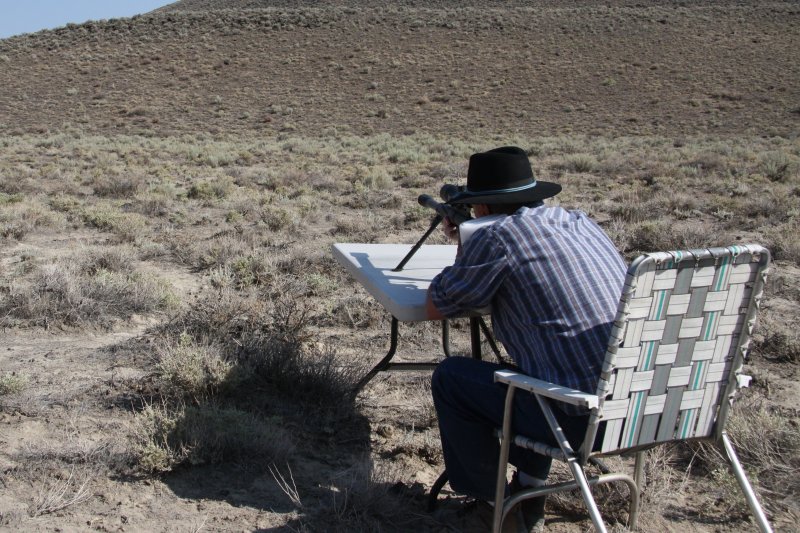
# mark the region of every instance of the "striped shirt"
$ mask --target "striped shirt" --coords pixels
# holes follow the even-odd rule
[[[539,379],[591,393],[595,393],[611,328],[619,301],[627,268],[612,242],[599,226],[581,211],[568,211],[560,207],[523,208],[491,225],[479,229],[463,246],[462,252],[453,266],[445,268],[431,283],[432,302],[442,314],[449,317],[462,315],[470,310],[491,305],[494,334],[523,372]],[[578,410],[564,407],[568,414],[579,414]]]

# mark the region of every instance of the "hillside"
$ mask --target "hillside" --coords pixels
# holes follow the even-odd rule
[[[324,131],[407,134],[413,132],[543,135],[567,133],[616,135],[714,133],[790,134],[800,125],[800,64],[796,60],[800,6],[794,2],[614,3],[600,6],[590,2],[530,2],[531,7],[503,9],[499,3],[475,2],[455,9],[452,2],[433,2],[433,9],[411,1],[392,8],[361,7],[368,2],[332,2],[333,6],[209,11],[212,6],[282,5],[289,2],[216,2],[182,1],[147,16],[83,24],[0,41],[0,132],[53,131],[70,124],[84,131],[109,133],[256,132],[267,135],[284,130],[313,135]]]

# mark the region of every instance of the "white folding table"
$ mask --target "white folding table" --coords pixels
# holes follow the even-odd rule
[[[401,270],[397,271],[396,267],[411,249],[412,245],[392,244],[336,243],[332,246],[334,258],[392,315],[390,348],[386,356],[361,379],[354,389],[356,393],[379,372],[393,369],[416,370],[434,368],[436,363],[391,362],[397,349],[398,321],[413,322],[428,320],[426,310],[427,290],[433,278],[446,267],[453,264],[457,249],[456,245],[426,245],[419,247]],[[495,352],[499,353],[488,330],[480,317],[481,312],[470,315],[472,357],[481,358],[480,340],[481,327]],[[442,322],[442,342],[445,355],[449,356],[449,326],[446,320]]]

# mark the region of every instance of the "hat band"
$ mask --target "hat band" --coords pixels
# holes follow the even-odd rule
[[[532,183],[512,188],[496,189],[484,191],[472,191],[468,189],[465,192],[469,194],[476,195],[488,195],[501,194],[512,193],[521,191],[535,187],[537,183],[535,179]]]

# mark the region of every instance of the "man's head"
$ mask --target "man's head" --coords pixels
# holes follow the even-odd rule
[[[543,200],[557,194],[562,190],[560,185],[535,179],[527,154],[519,147],[507,146],[474,154],[470,157],[466,190],[451,199],[449,203],[474,205],[485,204],[491,213],[512,213],[522,206],[538,204]]]

